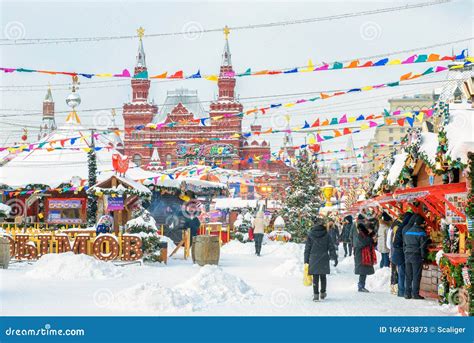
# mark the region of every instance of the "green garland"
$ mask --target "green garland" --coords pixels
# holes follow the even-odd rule
[[[469,278],[471,285],[468,290],[469,298],[469,316],[474,316],[474,265],[473,236],[473,230],[468,230],[467,242],[466,246],[470,254],[466,263],[468,270]],[[474,217],[474,153],[469,151],[468,156],[468,161],[469,169],[467,177],[467,181],[470,183],[469,192],[467,198],[466,216],[468,224],[468,228],[473,225]]]

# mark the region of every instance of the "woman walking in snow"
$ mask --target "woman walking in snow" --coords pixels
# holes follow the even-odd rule
[[[265,225],[264,212],[261,210],[259,210],[256,215],[256,217],[254,221],[254,234],[255,248],[255,252],[257,256],[260,256],[261,250],[264,234]]]
[[[330,257],[337,261],[337,256],[335,252],[335,247],[321,219],[318,218],[315,223],[312,229],[309,233],[306,241],[304,253],[304,263],[308,265],[308,274],[313,276],[313,301],[319,301],[319,299],[325,299],[327,295],[326,291],[327,283],[327,279],[326,275],[330,273]]]
[[[357,227],[356,229],[357,233],[354,237],[353,241],[354,247],[354,252],[355,274],[359,275],[358,288],[358,292],[369,292],[365,287],[367,275],[371,275],[374,274],[374,264],[376,263],[375,248],[374,249],[376,239],[374,229],[370,223],[365,223],[361,221],[357,223]]]

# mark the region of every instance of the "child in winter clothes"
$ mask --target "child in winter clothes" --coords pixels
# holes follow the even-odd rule
[[[317,220],[311,231],[309,232],[305,246],[304,255],[304,263],[309,264],[308,273],[313,276],[313,301],[319,301],[320,298],[325,299],[327,295],[326,290],[327,282],[326,275],[330,273],[330,258],[337,260],[337,256],[335,252],[335,247],[324,225],[321,220]]]

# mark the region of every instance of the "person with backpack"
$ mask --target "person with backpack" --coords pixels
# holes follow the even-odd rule
[[[325,226],[321,219],[318,217],[312,229],[309,233],[305,244],[304,255],[304,259],[305,267],[308,268],[308,274],[313,276],[313,301],[317,301],[325,299],[327,295],[327,274],[330,274],[330,258],[335,259],[337,265],[337,256],[335,250],[335,246],[330,238]]]
[[[425,229],[425,219],[420,215],[414,215],[413,225],[406,228],[403,232],[403,234],[406,280],[405,299],[425,299],[419,294],[422,271],[422,266],[427,253],[427,245],[428,241]]]

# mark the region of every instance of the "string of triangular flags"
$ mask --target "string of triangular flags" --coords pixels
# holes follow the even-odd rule
[[[259,113],[265,115],[268,111],[281,108],[291,108],[291,107],[320,100],[328,99],[333,97],[352,93],[368,91],[382,88],[399,86],[401,82],[407,81],[426,76],[430,74],[443,72],[451,68],[440,66],[436,67],[430,67],[423,72],[414,74],[410,72],[400,76],[398,81],[350,89],[346,91],[340,91],[329,93],[321,93],[317,96],[309,98],[305,98],[290,102],[284,103],[274,103],[264,107],[256,108],[237,113],[227,113],[217,116],[201,118],[185,120],[175,122],[150,123],[143,125],[139,125],[129,129],[130,131],[137,130],[142,130],[146,129],[159,130],[163,128],[173,128],[180,125],[185,126],[195,122],[201,126],[211,126],[208,122],[237,117],[243,117],[244,115],[257,114]]]
[[[424,54],[415,54],[403,59],[399,59],[395,58],[391,59],[387,57],[377,60],[369,60],[362,62],[358,59],[345,63],[336,61],[330,64],[326,63],[317,66],[316,67],[310,59],[306,67],[297,67],[281,69],[268,69],[252,71],[252,68],[247,68],[245,72],[238,73],[232,72],[226,72],[221,76],[228,77],[242,77],[268,75],[290,74],[308,72],[315,72],[348,69],[356,69],[397,65],[403,65],[438,62],[449,61],[464,61],[464,65],[457,67],[468,66],[474,62],[474,58],[467,56],[467,48],[459,54],[448,55],[442,56],[436,53]],[[192,74],[185,74],[182,69],[172,73],[165,72],[150,76],[148,71],[142,71],[132,76],[128,69],[123,69],[121,73],[86,73],[36,69],[17,67],[19,68],[0,67],[0,71],[7,73],[36,73],[52,75],[80,76],[88,79],[95,78],[123,78],[154,79],[204,79],[212,81],[217,81],[220,76],[216,74],[208,74],[202,75],[200,70]]]

